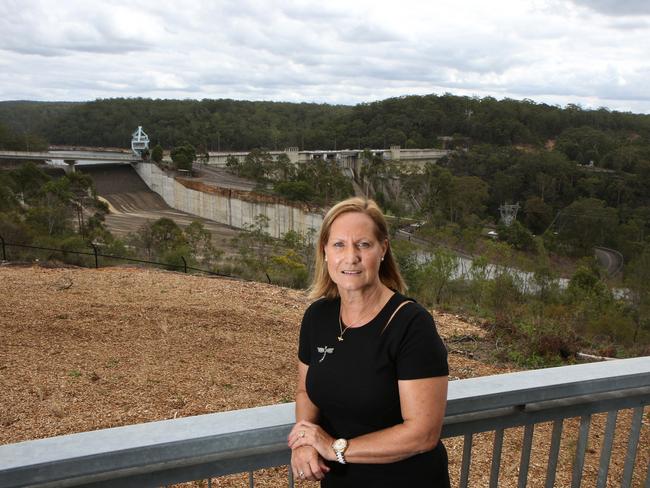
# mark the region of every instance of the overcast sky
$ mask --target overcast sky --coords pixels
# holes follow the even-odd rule
[[[587,108],[607,107],[611,109],[650,113],[650,0],[374,0],[266,1],[238,0],[188,1],[0,0],[0,100],[91,100],[110,97],[213,98],[354,104],[410,94],[446,93],[516,98],[561,105],[575,103]]]

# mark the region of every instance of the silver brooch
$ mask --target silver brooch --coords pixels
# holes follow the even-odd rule
[[[331,347],[325,346],[323,347],[317,347],[317,349],[318,353],[322,353],[324,355],[320,358],[319,363],[323,361],[325,358],[327,354],[332,354],[335,348]]]

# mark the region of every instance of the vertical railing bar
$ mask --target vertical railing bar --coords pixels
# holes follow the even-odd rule
[[[498,483],[500,468],[501,455],[503,442],[504,430],[502,429],[496,429],[495,434],[493,448],[492,460],[490,476],[490,488],[498,488]]]
[[[208,478],[208,488],[212,488],[212,479],[210,478]]]
[[[545,488],[553,488],[555,481],[561,438],[563,426],[563,418],[558,420],[554,421],[548,461]]]
[[[614,433],[616,426],[617,415],[618,411],[608,411],[607,422],[603,442],[601,449],[601,453],[596,488],[605,488],[606,484],[608,471],[610,463]]]
[[[590,415],[583,415],[580,420],[578,443],[576,447],[576,455],[573,470],[571,488],[580,488],[585,457],[588,440],[588,436],[590,427],[591,417]]]
[[[534,424],[529,424],[525,426],[520,465],[519,473],[518,488],[526,488],[528,473],[529,468],[532,445],[534,429]]]
[[[287,466],[288,470],[288,487],[290,488],[294,488],[294,482],[293,473],[291,465],[289,465]]]
[[[254,479],[253,472],[251,471],[248,472],[249,488],[254,488]]]
[[[0,237],[0,241],[2,245],[2,260],[5,261],[7,260],[6,257],[5,241],[3,237],[1,235]]]
[[[461,474],[459,488],[467,488],[469,479],[471,459],[472,444],[473,440],[473,434],[469,433],[464,436],[463,450],[463,454],[461,470]]]
[[[628,446],[625,461],[624,470],[621,483],[621,488],[630,488],[631,484],[638,445],[643,415],[643,407],[635,408],[630,428],[630,432],[628,440]]]
[[[98,266],[98,251],[97,246],[93,243],[92,242],[88,244],[92,247],[95,259],[95,267],[97,270]]]

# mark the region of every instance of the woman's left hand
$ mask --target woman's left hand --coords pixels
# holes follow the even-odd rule
[[[292,450],[305,445],[314,447],[318,452],[322,458],[332,461],[336,459],[335,454],[331,446],[335,439],[322,429],[319,425],[303,420],[296,423],[292,429],[288,437],[288,445]]]

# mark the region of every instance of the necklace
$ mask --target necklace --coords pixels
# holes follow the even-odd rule
[[[342,315],[341,311],[339,311],[339,321],[340,333],[337,338],[339,342],[344,340],[343,336],[345,332],[350,328],[347,325],[345,328],[343,327],[341,315]]]
[[[337,338],[339,342],[344,340],[343,336],[348,329],[349,329],[354,327],[348,326],[343,327],[342,316],[342,310],[340,307],[339,314],[339,318],[338,316],[340,333]]]

